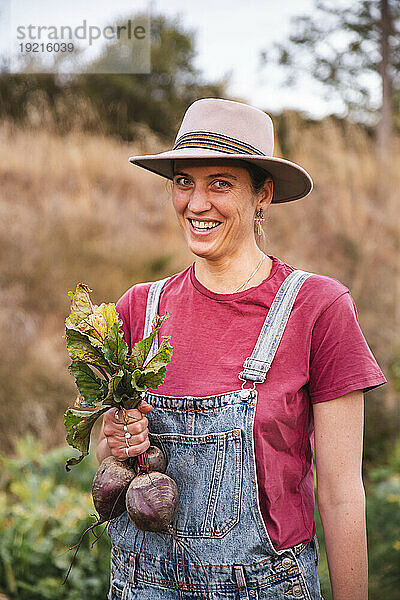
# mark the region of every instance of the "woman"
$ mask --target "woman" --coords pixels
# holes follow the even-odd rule
[[[260,250],[253,230],[259,238],[264,210],[271,203],[292,201],[306,196],[312,189],[311,177],[298,165],[273,156],[273,131],[271,119],[264,112],[242,103],[209,98],[192,103],[185,115],[172,150],[161,154],[130,158],[131,162],[173,180],[172,201],[188,245],[196,259],[190,267],[162,281],[135,285],[116,303],[129,346],[149,333],[153,316],[168,311],[171,316],[162,326],[162,335],[170,335],[174,353],[163,384],[155,392],[149,391],[139,410],[131,410],[128,445],[113,409],[106,413],[97,451],[99,461],[111,454],[121,460],[141,454],[152,443],[162,448],[168,459],[168,472],[179,485],[179,509],[173,525],[180,544],[167,535],[137,532],[125,514],[111,522],[109,532],[113,545],[109,599],[196,599],[200,598],[259,599],[321,598],[317,573],[318,551],[314,520],[314,478],[312,458],[315,444],[318,505],[323,524],[334,600],[367,600],[367,554],[364,491],[361,474],[363,427],[363,393],[386,382],[359,328],[356,309],[348,288],[333,278],[301,271]]]

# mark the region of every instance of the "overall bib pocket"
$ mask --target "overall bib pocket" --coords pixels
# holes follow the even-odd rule
[[[173,525],[177,534],[192,537],[221,538],[239,522],[240,514],[243,466],[242,433],[239,429],[203,435],[189,435],[174,433],[149,434],[150,442],[162,449],[167,461],[166,473],[176,481],[179,494],[179,506]]]

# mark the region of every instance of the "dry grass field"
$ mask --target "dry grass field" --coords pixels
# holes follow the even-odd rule
[[[75,399],[73,379],[67,372],[68,359],[63,338],[63,322],[68,310],[67,291],[81,281],[93,288],[95,301],[115,301],[133,283],[157,279],[185,268],[194,258],[186,249],[174,216],[165,180],[129,164],[127,159],[130,154],[165,150],[151,133],[143,129],[142,142],[134,147],[109,138],[75,132],[63,137],[41,130],[23,130],[6,123],[0,128],[0,246],[1,250],[0,321],[1,382],[0,449],[10,451],[16,436],[29,431],[41,437],[48,448],[64,440],[62,415],[65,407]],[[285,141],[285,157],[303,164],[314,177],[315,189],[310,197],[300,201],[271,207],[265,225],[267,237],[266,251],[297,267],[335,277],[349,287],[356,302],[361,326],[372,349],[387,377],[394,352],[400,353],[400,218],[400,145],[397,139],[391,163],[384,172],[377,166],[373,141],[361,128],[329,119],[307,126],[296,114],[286,115],[289,136]],[[388,408],[399,403],[392,385],[376,390]]]

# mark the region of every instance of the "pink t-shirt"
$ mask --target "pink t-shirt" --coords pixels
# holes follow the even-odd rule
[[[347,287],[331,277],[315,274],[304,282],[297,296],[281,342],[264,383],[257,384],[258,396],[254,427],[255,447],[260,506],[267,529],[275,548],[282,549],[311,539],[315,533],[314,514],[314,477],[312,459],[314,447],[313,422],[311,404],[330,400],[359,389],[366,391],[383,384],[386,380],[366,342],[358,323],[356,307]],[[170,335],[173,353],[164,382],[155,393],[174,396],[210,396],[240,389],[242,382],[238,377],[246,358],[251,354],[270,306],[281,283],[296,268],[269,254],[273,262],[270,274],[260,285],[232,294],[218,294],[207,289],[195,277],[193,265],[176,274],[165,284],[160,297],[159,315],[168,311],[171,316],[163,324],[159,335]],[[126,341],[131,346],[143,337],[147,297],[150,283],[133,285],[118,301],[117,309],[123,322]]]

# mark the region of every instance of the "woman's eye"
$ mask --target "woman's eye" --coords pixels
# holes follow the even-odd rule
[[[179,185],[185,185],[183,186],[190,184],[190,180],[188,178],[184,177],[178,177],[175,179],[175,183],[177,183]]]
[[[230,187],[230,183],[224,180],[216,180],[215,179],[214,184],[219,184],[215,186],[217,187],[222,188]]]

